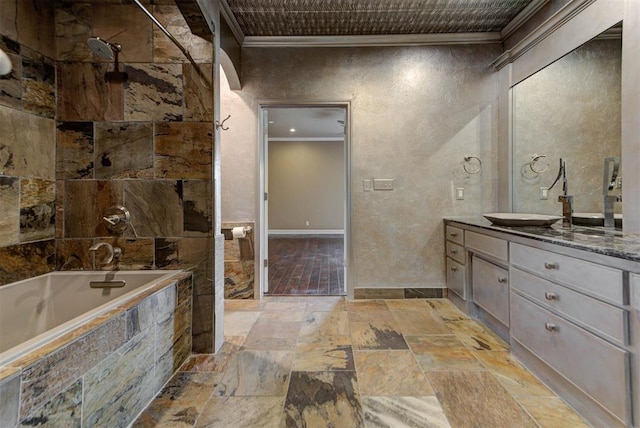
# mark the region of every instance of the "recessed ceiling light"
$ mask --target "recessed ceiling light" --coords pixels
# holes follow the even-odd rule
[[[272,120],[269,120],[268,122],[269,124],[273,124],[276,122]]]
[[[291,128],[290,131],[291,132],[293,133],[297,131],[296,130],[295,128]]]

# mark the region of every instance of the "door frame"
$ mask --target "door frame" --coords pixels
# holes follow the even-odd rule
[[[258,100],[257,104],[258,132],[258,172],[257,207],[258,217],[256,223],[257,232],[255,236],[257,241],[255,248],[257,261],[255,271],[254,297],[261,300],[267,285],[266,270],[268,230],[266,222],[265,186],[268,163],[266,149],[268,143],[265,139],[264,134],[265,125],[263,111],[270,108],[330,107],[345,108],[344,161],[345,180],[344,185],[344,274],[346,295],[349,299],[353,299],[354,289],[352,242],[351,211],[351,180],[352,176],[351,171],[351,128],[351,100],[328,101],[281,100]]]

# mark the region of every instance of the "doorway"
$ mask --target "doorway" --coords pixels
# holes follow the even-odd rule
[[[272,295],[345,295],[347,291],[348,227],[349,222],[348,197],[349,157],[348,130],[348,104],[260,105],[261,131],[261,166],[260,181],[262,200],[260,204],[260,225],[261,294]]]

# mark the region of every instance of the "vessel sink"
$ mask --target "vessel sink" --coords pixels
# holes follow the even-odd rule
[[[604,226],[604,215],[601,213],[573,213],[572,218],[573,224],[581,226]],[[622,214],[614,214],[615,227],[620,228],[622,227]]]
[[[538,214],[516,213],[490,213],[482,215],[496,225],[503,226],[550,226],[557,221],[562,219],[563,216]]]

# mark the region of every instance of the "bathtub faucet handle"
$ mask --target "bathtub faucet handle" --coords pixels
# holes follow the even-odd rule
[[[98,249],[104,246],[107,250],[107,254],[104,259],[100,261],[101,264],[106,265],[111,263],[114,259],[118,259],[121,256],[122,252],[121,248],[112,246],[110,243],[104,242],[100,242],[95,244],[89,248],[89,251],[94,252],[94,256]]]

